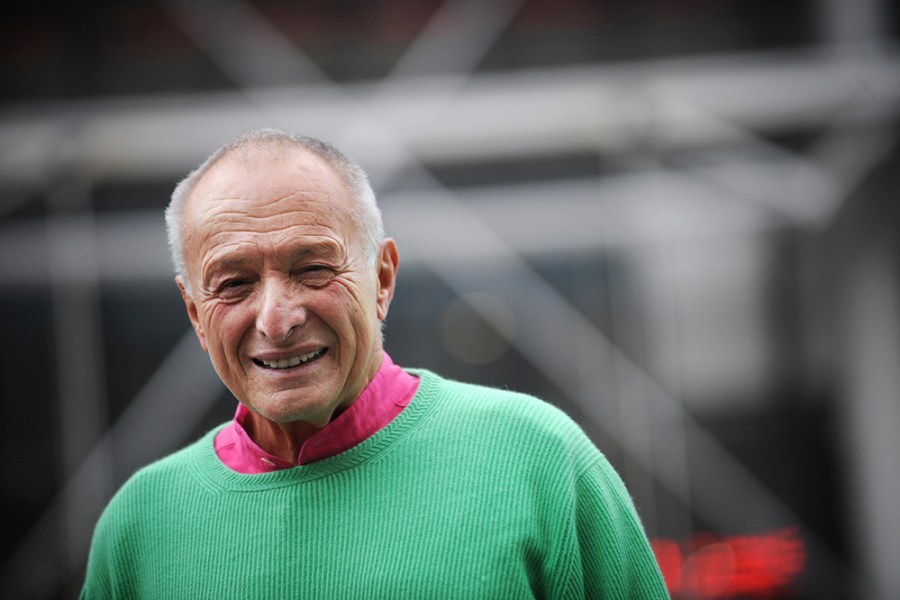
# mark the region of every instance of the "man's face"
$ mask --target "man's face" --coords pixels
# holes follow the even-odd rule
[[[186,204],[182,231],[186,268],[193,292],[190,296],[179,281],[191,321],[220,378],[240,401],[268,419],[280,423],[305,421],[322,428],[337,410],[350,406],[377,371],[381,360],[380,320],[385,318],[392,295],[397,265],[396,245],[390,240],[385,243],[374,266],[365,257],[360,234],[349,212],[353,201],[339,178],[324,161],[302,149],[245,159],[225,159],[203,177]]]

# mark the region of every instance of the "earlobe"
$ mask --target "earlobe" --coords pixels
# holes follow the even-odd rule
[[[193,299],[187,291],[181,276],[177,276],[176,281],[182,296],[190,321],[202,348],[206,352],[208,352],[205,336],[200,321],[196,305]]]
[[[387,238],[382,246],[377,271],[377,281],[378,285],[377,294],[377,318],[382,321],[387,317],[389,306],[393,296],[396,284],[396,279],[399,266],[399,255],[396,243],[393,239]]]

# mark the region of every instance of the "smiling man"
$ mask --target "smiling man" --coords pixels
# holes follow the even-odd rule
[[[184,449],[135,473],[111,500],[96,528],[82,598],[668,598],[663,582],[630,497],[613,469],[574,422],[555,408],[533,397],[446,380],[430,371],[397,367],[383,349],[381,331],[396,285],[399,256],[395,241],[385,237],[378,208],[364,171],[336,149],[321,141],[269,129],[248,132],[219,150],[176,186],[166,216],[176,276],[190,322],[217,373],[238,401],[235,417]]]
[[[168,217],[177,240],[180,231],[185,265],[177,280],[196,333],[222,380],[247,409],[242,414],[255,442],[283,459],[296,464],[303,442],[353,403],[377,373],[382,361],[380,322],[386,317],[396,278],[398,255],[394,241],[384,240],[375,204],[360,172],[331,149],[310,140],[300,144],[271,135],[266,143],[241,144],[208,167],[201,178],[189,179],[178,191]],[[346,186],[330,160],[356,185]]]

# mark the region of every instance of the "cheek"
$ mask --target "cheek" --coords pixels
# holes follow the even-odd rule
[[[374,303],[371,311],[367,310],[364,298],[360,297],[360,290],[356,285],[331,285],[320,297],[316,307],[312,309],[326,326],[334,332],[344,349],[341,353],[346,352],[352,348],[351,352],[356,353],[368,345],[373,334],[370,321],[374,315]]]
[[[217,304],[209,307],[205,314],[204,327],[208,340],[219,346],[228,346],[239,342],[247,326],[247,322],[252,322],[252,316],[248,310],[236,305]]]
[[[366,326],[371,316],[375,314],[374,296],[365,293],[364,288],[352,283],[344,283],[335,289],[329,300],[329,306],[330,310],[346,319],[357,335],[363,334],[361,328]]]

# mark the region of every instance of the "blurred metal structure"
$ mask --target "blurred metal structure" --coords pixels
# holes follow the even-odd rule
[[[93,523],[121,476],[113,462],[126,472],[183,444],[221,389],[188,332],[109,431],[102,382],[106,368],[99,333],[99,286],[124,282],[163,284],[171,279],[158,213],[94,214],[89,199],[98,182],[148,178],[174,181],[221,143],[250,126],[273,125],[334,141],[369,169],[391,231],[403,251],[404,269],[427,269],[460,297],[490,288],[506,303],[518,327],[508,341],[602,432],[623,449],[628,484],[647,487],[643,512],[652,530],[657,517],[652,488],[658,485],[681,503],[686,534],[693,514],[720,530],[799,525],[823,570],[807,586],[810,597],[858,597],[879,600],[900,597],[900,576],[890,561],[900,553],[900,535],[889,525],[900,506],[900,479],[892,465],[900,456],[900,383],[893,374],[899,355],[896,228],[883,221],[870,242],[867,231],[843,225],[850,198],[896,148],[900,113],[900,54],[882,30],[887,1],[820,0],[816,5],[824,44],[814,48],[476,74],[475,67],[521,6],[519,1],[446,0],[388,75],[379,81],[336,83],[249,2],[165,0],[164,10],[238,88],[231,92],[19,106],[0,111],[0,182],[23,195],[45,193],[49,199],[46,219],[0,222],[0,291],[24,286],[50,287],[57,348],[61,447],[68,482],[48,512],[2,570],[2,589],[23,590],[33,558],[62,533],[65,577],[78,583]],[[703,410],[704,386],[735,385],[726,375],[710,383],[722,365],[691,370],[690,338],[672,322],[698,316],[688,270],[691,258],[722,250],[765,270],[764,235],[783,229],[827,237],[837,229],[853,252],[842,264],[848,299],[839,305],[840,332],[813,310],[811,327],[830,330],[805,339],[813,370],[830,368],[835,351],[821,348],[846,334],[840,425],[849,460],[853,557],[843,558],[693,416]],[[531,265],[533,257],[602,250],[626,255],[649,297],[644,311],[662,323],[649,337],[663,350],[637,357],[617,345]],[[432,166],[538,160],[555,155],[588,156],[618,168],[535,183],[504,182],[456,189],[434,177]],[[734,333],[747,338],[736,356],[751,387],[768,347],[756,331],[761,321],[750,316]],[[800,131],[812,140],[795,150],[771,140]],[[825,291],[813,283],[803,301]],[[748,278],[740,292],[752,295],[755,283]],[[748,273],[730,273],[729,286]],[[16,209],[12,196],[0,210]],[[828,268],[816,257],[811,270]]]

